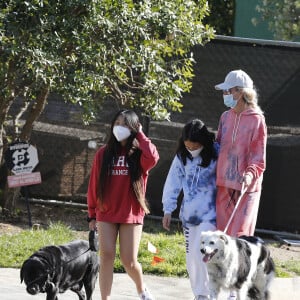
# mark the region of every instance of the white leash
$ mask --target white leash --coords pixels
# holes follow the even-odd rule
[[[227,233],[228,228],[235,214],[241,200],[245,193],[247,189],[244,184],[244,183],[243,181],[241,188],[241,190],[239,198],[237,200],[236,204],[232,213],[224,230],[224,233]]]

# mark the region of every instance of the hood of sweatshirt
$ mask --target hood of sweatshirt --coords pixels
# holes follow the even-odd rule
[[[263,115],[263,112],[258,108],[249,108],[245,110],[240,113],[240,115]],[[230,112],[236,115],[238,115],[235,111],[234,109],[231,109],[226,112]]]
[[[263,112],[259,109],[258,109],[251,108],[247,109],[238,114],[234,109],[231,109],[225,112],[224,114],[226,114],[227,112],[229,118],[233,120],[232,139],[232,143],[234,143],[236,139],[237,133],[240,125],[241,119],[244,119],[244,122],[249,123],[247,122],[251,122],[252,119],[255,115],[260,118],[261,117],[263,117]],[[250,117],[249,121],[246,121],[246,120],[248,116]]]

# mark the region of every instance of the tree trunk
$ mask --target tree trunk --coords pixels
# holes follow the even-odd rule
[[[4,144],[5,146],[4,139],[4,123],[6,120],[8,112],[10,107],[13,102],[13,97],[11,97],[11,98],[7,100],[2,98],[0,98],[0,138],[0,163],[2,162],[3,156]]]
[[[2,177],[0,177],[0,185],[3,192],[2,193],[0,199],[0,205],[3,209],[4,207],[7,187],[7,170],[6,166],[3,162],[3,156],[6,146],[7,143],[5,138],[5,134],[4,123],[6,120],[7,115],[10,107],[13,102],[13,97],[8,98],[10,99],[6,99],[0,98],[0,157],[1,171],[1,175],[6,175]],[[13,95],[13,90],[11,94]],[[3,212],[4,214],[4,209]]]
[[[4,190],[3,193],[3,198],[4,202],[2,210],[2,214],[6,216],[10,216],[10,217],[14,215],[16,211],[16,204],[20,194],[20,187],[14,188],[12,189],[8,188],[7,182]]]
[[[20,137],[19,135],[20,140],[24,141],[28,141],[30,139],[34,121],[38,119],[40,115],[43,111],[47,102],[47,100],[49,93],[49,87],[47,86],[42,89],[41,90],[37,97],[36,103],[33,105],[31,109],[24,125],[21,132]]]
[[[28,141],[30,138],[32,132],[33,124],[39,117],[46,105],[49,92],[49,87],[47,86],[41,90],[37,98],[36,103],[32,107],[20,134],[19,138],[23,141]],[[4,196],[3,213],[10,215],[14,214],[16,207],[16,203],[19,197],[20,193],[20,187],[10,189],[6,184],[3,195]]]

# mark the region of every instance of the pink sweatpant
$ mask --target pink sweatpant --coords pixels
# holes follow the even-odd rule
[[[260,199],[261,191],[257,191],[249,193],[246,192],[242,198],[231,222],[226,233],[227,234],[234,237],[238,237],[242,235],[246,235],[250,236],[254,235],[255,228],[257,220],[258,211]],[[216,209],[217,229],[223,231],[225,229],[233,211],[236,203],[240,195],[240,191],[218,186],[216,201]]]

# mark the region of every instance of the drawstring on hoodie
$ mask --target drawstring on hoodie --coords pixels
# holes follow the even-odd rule
[[[239,125],[241,117],[241,114],[237,115],[239,116],[235,116],[235,120],[234,125],[232,137],[232,145],[235,142],[236,138]]]
[[[197,165],[195,172],[193,176],[192,181],[190,188],[191,191],[194,185],[194,182],[196,174],[197,174],[197,176],[195,186],[197,186],[199,179],[201,169],[202,168]]]

